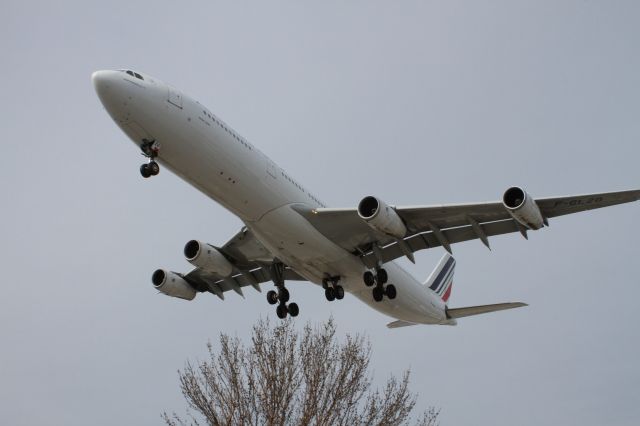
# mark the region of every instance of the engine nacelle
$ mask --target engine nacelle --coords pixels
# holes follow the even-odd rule
[[[196,240],[191,240],[185,245],[184,252],[186,258],[188,262],[195,266],[222,277],[227,277],[231,275],[233,270],[233,266],[222,254],[219,250],[212,246]]]
[[[529,229],[536,230],[542,228],[544,225],[544,219],[534,199],[531,198],[522,188],[516,187],[511,187],[503,194],[503,204],[512,217],[518,222]]]
[[[182,277],[175,273],[170,271],[166,271],[162,269],[157,269],[152,276],[152,282],[155,288],[161,292],[169,296],[176,297],[188,300],[193,300],[196,295],[196,290],[187,283]]]
[[[371,196],[367,196],[361,200],[358,206],[358,214],[362,219],[366,221],[369,226],[382,233],[398,238],[404,238],[407,233],[407,228],[403,221],[394,209],[381,200]]]

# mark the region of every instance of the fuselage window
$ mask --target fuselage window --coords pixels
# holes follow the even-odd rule
[[[131,76],[134,76],[134,73],[132,71],[128,70],[127,69],[126,73]]]
[[[138,73],[134,73],[135,77],[141,80],[144,80],[142,76]]]

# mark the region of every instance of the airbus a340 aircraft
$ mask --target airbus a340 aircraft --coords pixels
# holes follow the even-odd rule
[[[243,296],[243,287],[251,286],[259,291],[261,283],[273,281],[276,289],[268,291],[266,300],[276,308],[278,317],[298,316],[299,306],[292,302],[284,282],[294,280],[309,281],[323,287],[327,301],[340,300],[347,291],[371,307],[396,319],[388,327],[398,327],[416,324],[434,324],[455,325],[456,318],[524,306],[522,302],[458,308],[448,308],[455,265],[451,252],[451,245],[476,238],[489,248],[489,236],[517,232],[526,238],[527,232],[547,227],[549,218],[639,200],[640,190],[535,199],[519,187],[507,188],[501,201],[469,204],[398,207],[390,205],[375,196],[365,196],[354,208],[330,208],[202,104],[152,76],[130,70],[96,71],[92,76],[96,92],[110,116],[149,160],[139,168],[144,179],[157,175],[161,164],[239,217],[245,225],[231,240],[219,247],[196,240],[189,241],[184,248],[185,258],[196,268],[185,274],[158,269],[151,275],[154,288],[167,295],[192,300],[198,292],[210,292],[222,299],[229,289]],[[414,252],[442,246],[447,252],[424,285],[392,261],[403,256],[414,262]]]

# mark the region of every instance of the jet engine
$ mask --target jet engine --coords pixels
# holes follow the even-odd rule
[[[196,240],[191,240],[185,245],[184,252],[186,258],[188,262],[195,266],[222,277],[226,277],[230,276],[233,270],[233,266],[224,256],[219,250],[212,246]]]
[[[536,230],[542,228],[544,225],[544,219],[534,199],[529,196],[524,190],[518,187],[511,187],[504,192],[503,199],[503,204],[512,217],[518,222],[529,229]]]
[[[367,196],[360,201],[357,209],[359,217],[366,221],[370,227],[382,233],[398,238],[404,238],[407,233],[407,228],[403,221],[397,213],[394,208],[390,207],[384,202],[372,196]]]
[[[157,269],[152,276],[152,282],[155,288],[161,292],[169,296],[176,297],[188,300],[193,300],[196,295],[196,290],[190,285],[180,276],[174,272],[166,271],[162,269]]]

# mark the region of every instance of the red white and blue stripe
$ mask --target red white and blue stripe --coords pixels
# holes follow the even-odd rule
[[[452,284],[456,261],[452,256],[447,253],[442,259],[425,284],[429,286],[429,288],[441,297],[443,301],[447,302],[451,294]]]

